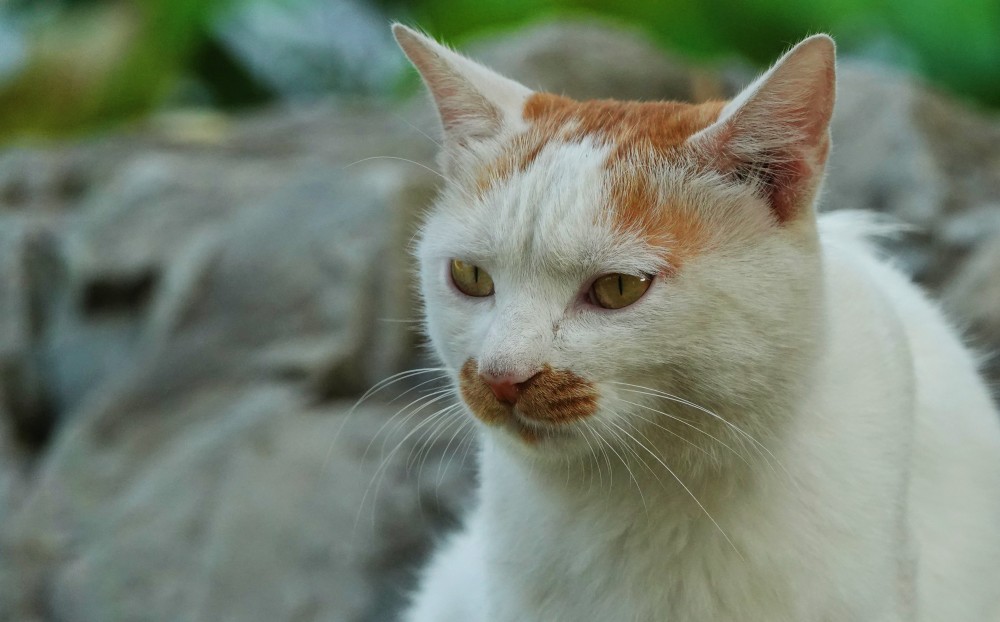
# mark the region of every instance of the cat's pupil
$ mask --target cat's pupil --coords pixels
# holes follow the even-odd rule
[[[451,275],[453,283],[459,291],[466,295],[476,297],[485,297],[493,294],[493,282],[489,273],[475,265],[455,259],[451,261]]]
[[[600,277],[594,281],[588,294],[590,301],[597,306],[608,309],[619,309],[630,305],[637,301],[650,286],[652,279],[649,275],[637,276],[620,273],[612,273]]]

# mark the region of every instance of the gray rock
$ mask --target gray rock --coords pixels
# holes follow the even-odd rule
[[[288,177],[284,185],[243,206],[241,215],[226,229],[197,239],[174,268],[181,275],[167,274],[171,284],[156,303],[148,333],[153,350],[212,352],[215,375],[305,379],[326,395],[356,395],[382,377],[403,369],[413,361],[412,334],[404,328],[414,312],[403,249],[412,229],[408,217],[396,211],[413,207],[392,198],[402,190],[375,172],[358,170],[349,175],[313,166]]]
[[[8,433],[13,436],[12,440],[32,449],[44,443],[54,422],[55,416],[52,391],[41,346],[50,316],[63,288],[64,276],[55,239],[44,226],[27,218],[14,215],[1,215],[0,220],[0,401],[7,418]]]
[[[864,209],[885,213],[912,228],[912,233],[889,246],[896,260],[919,281],[935,290],[942,288],[977,245],[1000,225],[996,197],[1000,195],[1000,123],[930,89],[915,79],[882,67],[846,62],[839,64],[838,99],[832,126],[833,146],[822,205],[827,209]]]
[[[993,380],[1000,379],[1000,233],[995,233],[992,237],[982,241],[975,252],[943,291],[943,300],[945,307],[964,323],[969,333],[971,345],[984,353],[984,368]],[[1000,382],[993,386],[1000,390]]]
[[[397,604],[431,535],[454,515],[469,479],[459,460],[443,462],[445,442],[423,442],[423,432],[449,433],[449,428],[409,421],[380,432],[388,406],[362,407],[333,446],[345,406],[311,406],[338,396],[355,396],[375,381],[416,362],[413,295],[406,251],[420,208],[433,192],[435,175],[405,161],[365,158],[428,151],[424,146],[387,150],[392,137],[345,143],[354,131],[361,138],[374,113],[354,117],[342,110],[255,117],[207,136],[174,125],[157,126],[120,170],[95,186],[74,210],[61,247],[68,265],[60,292],[47,307],[43,331],[30,345],[48,357],[47,376],[58,393],[60,409],[71,413],[40,463],[33,486],[0,522],[0,619],[171,620],[383,619]],[[410,455],[426,449],[426,469],[444,479],[441,489],[404,477]],[[364,494],[380,463],[379,452],[365,453],[368,443],[401,447],[386,464],[384,485]],[[15,496],[13,480],[2,479],[0,501]],[[20,322],[7,331],[19,340],[30,334]],[[324,131],[343,140],[331,146],[318,141]]]
[[[636,28],[614,26],[594,20],[546,22],[509,34],[495,36],[470,46],[467,53],[503,74],[518,80],[529,87],[581,99],[608,98],[648,100],[667,99],[694,101],[728,97],[753,74],[744,66],[733,64],[725,71],[695,67],[670,56]]]
[[[330,91],[385,92],[392,83],[391,78],[403,65],[388,31],[386,17],[378,13],[372,4],[353,0],[309,0],[292,3],[275,3],[267,1],[242,2],[221,13],[213,28],[226,48],[260,81],[285,98],[292,99],[314,98]]]
[[[293,392],[272,385],[252,388],[204,391],[163,407],[149,404],[163,416],[184,408],[187,424],[166,429],[104,427],[105,410],[76,421],[68,435],[53,451],[32,497],[6,534],[7,551],[30,566],[44,550],[49,565],[17,597],[15,610],[0,604],[0,620],[45,613],[55,619],[110,622],[118,620],[371,620],[402,597],[409,582],[405,571],[421,558],[444,516],[455,516],[469,481],[460,459],[449,460],[444,451],[453,429],[439,428],[436,442],[422,437],[420,424],[403,420],[384,427],[395,408],[366,405],[348,415],[346,406],[307,408]],[[407,475],[408,468],[423,472],[422,479]],[[456,441],[449,450],[466,450]],[[429,452],[426,460],[413,452]],[[46,612],[34,609],[44,601]]]
[[[415,336],[405,323],[412,318],[412,301],[401,264],[414,219],[391,214],[416,214],[433,189],[432,176],[419,161],[428,160],[434,143],[422,137],[399,145],[398,136],[419,136],[412,127],[376,105],[328,102],[321,105],[260,113],[235,122],[213,114],[176,114],[153,119],[145,133],[107,139],[46,155],[17,153],[6,168],[12,179],[30,167],[17,163],[26,158],[55,162],[49,169],[69,167],[61,159],[86,162],[87,189],[53,228],[67,265],[66,294],[52,314],[39,350],[58,412],[72,413],[110,379],[150,354],[150,347],[173,334],[168,326],[183,313],[206,314],[210,301],[199,301],[209,266],[216,256],[230,257],[229,263],[253,259],[286,295],[311,296],[317,301],[337,281],[336,248],[363,249],[369,258],[378,252],[394,264],[379,275],[380,288],[361,282],[382,312],[364,317],[379,330],[359,329],[354,343],[339,360],[327,341],[299,334],[297,345],[276,343],[265,357],[277,368],[290,369],[288,349],[310,356],[308,374],[333,393],[355,390],[372,376],[400,369],[412,355]],[[274,297],[238,297],[245,306],[233,316],[253,310],[258,327],[291,321]],[[369,245],[319,237],[322,227],[312,228],[302,219],[315,216],[335,229],[353,212]],[[371,365],[351,366],[352,374],[338,375],[336,361],[355,356],[365,346],[379,349]],[[240,243],[259,244],[262,240],[269,252],[290,255],[273,264],[254,252],[236,250]],[[356,296],[328,295],[322,305],[345,304]],[[230,344],[249,335],[233,323]],[[251,221],[275,233],[236,234],[253,228]],[[241,283],[261,287],[263,283],[250,274]],[[214,330],[226,325],[224,308]],[[267,307],[279,315],[264,322]],[[231,294],[237,288],[219,276]],[[366,260],[348,257],[355,267]],[[333,379],[344,378],[339,389]]]
[[[885,213],[914,228],[916,232],[893,246],[892,251],[904,268],[917,277],[927,277],[936,258],[927,235],[938,227],[948,191],[948,185],[929,144],[914,117],[914,109],[924,90],[910,78],[870,66],[841,63],[838,69],[838,98],[832,125],[833,147],[829,162],[822,206],[828,209],[861,209]]]
[[[0,402],[0,524],[4,524],[20,505],[27,490],[27,482],[29,459],[13,428],[10,416],[2,402]],[[2,389],[0,389],[0,397],[2,397]]]

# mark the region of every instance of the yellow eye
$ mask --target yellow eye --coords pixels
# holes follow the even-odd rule
[[[591,302],[605,309],[619,309],[630,305],[637,301],[647,290],[651,285],[652,277],[648,276],[639,277],[625,274],[615,273],[599,277],[593,284],[590,291]]]
[[[477,266],[458,260],[451,260],[451,276],[456,287],[464,294],[475,297],[484,297],[492,295],[494,291],[493,280],[487,272]]]

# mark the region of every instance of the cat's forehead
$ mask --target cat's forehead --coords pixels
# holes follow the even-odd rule
[[[521,116],[523,128],[500,146],[499,153],[490,158],[479,168],[476,184],[479,191],[504,183],[517,171],[523,171],[532,166],[543,149],[559,142],[589,142],[609,147],[605,153],[604,168],[610,170],[624,166],[649,164],[645,160],[657,158],[669,159],[688,138],[716,121],[726,102],[718,101],[695,104],[669,101],[643,102],[608,100],[577,101],[550,93],[535,93],[525,100]]]
[[[621,156],[623,150],[643,146],[664,153],[683,144],[689,137],[713,123],[719,116],[726,102],[714,101],[698,104],[670,101],[639,102],[635,101],[603,100],[578,101],[548,93],[535,93],[525,101],[522,118],[538,133],[553,138],[561,135],[565,138],[590,136],[615,145],[619,151],[611,154],[612,158]]]
[[[676,265],[697,246],[704,233],[696,211],[668,190],[675,153],[688,137],[714,122],[723,103],[693,105],[674,102],[624,102],[609,100],[578,102],[559,96],[541,93],[532,95],[524,104],[523,127],[500,143],[495,152],[478,164],[474,188],[467,189],[476,199],[466,221],[486,253],[526,259],[548,257],[564,264],[607,264],[627,256],[658,255],[660,259]]]
[[[476,191],[474,195],[461,186],[454,186],[447,191],[438,211],[427,224],[442,247],[440,254],[453,255],[496,269],[505,267],[520,271],[562,273],[598,270],[616,262],[642,261],[642,267],[657,261],[655,254],[646,250],[640,240],[630,241],[615,231],[607,205],[609,200],[605,163],[609,147],[589,139],[577,141],[548,143],[536,153],[530,166],[513,170],[504,181]]]

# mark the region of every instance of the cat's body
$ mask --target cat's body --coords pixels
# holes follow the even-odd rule
[[[832,45],[822,37],[807,40],[729,105],[578,103],[528,91],[398,26],[396,35],[434,93],[446,130],[444,167],[451,180],[425,226],[419,248],[428,333],[469,409],[483,424],[479,500],[465,527],[436,553],[406,618],[410,622],[743,621],[989,622],[1000,618],[1000,423],[972,359],[938,312],[906,279],[873,257],[861,239],[862,219],[847,214],[815,219],[812,204],[825,162],[833,83]],[[607,294],[594,295],[601,275],[630,275]],[[482,269],[490,287],[477,289]]]

